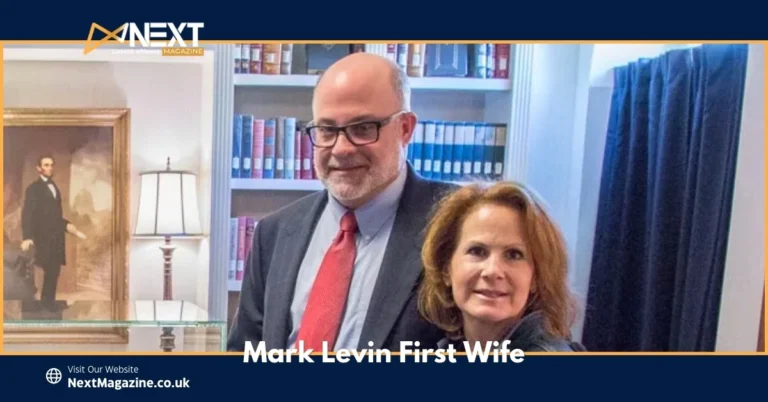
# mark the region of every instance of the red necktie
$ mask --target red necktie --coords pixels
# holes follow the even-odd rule
[[[351,281],[356,253],[355,233],[357,228],[354,212],[349,211],[341,219],[340,231],[326,253],[314,282],[305,311],[303,315],[296,341],[297,349],[300,341],[304,341],[304,347],[322,351],[322,342],[327,342],[329,351],[333,351],[340,325],[342,320],[349,287]]]

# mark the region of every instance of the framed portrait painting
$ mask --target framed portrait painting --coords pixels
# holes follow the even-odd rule
[[[4,183],[3,226],[4,244],[3,295],[4,339],[5,343],[121,343],[127,341],[126,330],[120,326],[91,326],[92,322],[118,322],[125,319],[128,291],[128,257],[127,248],[129,232],[130,113],[128,109],[11,109],[3,109],[3,177]]]

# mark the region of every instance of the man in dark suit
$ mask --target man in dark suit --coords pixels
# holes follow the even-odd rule
[[[255,349],[262,340],[267,349],[306,349],[323,350],[377,348],[398,350],[401,341],[419,341],[422,348],[435,347],[443,332],[423,319],[417,308],[417,290],[422,271],[420,256],[423,232],[432,207],[453,185],[429,181],[418,176],[406,161],[406,150],[418,119],[410,109],[410,92],[407,76],[393,63],[382,57],[367,53],[355,53],[337,62],[322,75],[315,89],[312,106],[314,119],[306,126],[304,135],[309,135],[314,147],[315,170],[326,189],[303,198],[258,222],[255,230],[251,253],[248,257],[239,303],[228,341],[228,351],[243,351],[245,342],[250,341]]]
[[[56,289],[61,267],[66,264],[65,253],[65,234],[69,232],[81,238],[85,237],[77,228],[63,217],[61,192],[53,180],[55,162],[53,156],[45,155],[38,159],[37,170],[40,176],[26,188],[22,212],[22,222],[23,240],[20,247],[25,251],[34,246],[35,264],[44,270],[44,278],[41,293],[41,301],[44,306],[50,309],[56,309]]]

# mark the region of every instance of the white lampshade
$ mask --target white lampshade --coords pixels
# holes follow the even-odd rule
[[[140,195],[138,212],[134,235],[141,236],[186,236],[201,235],[201,230],[197,197],[197,184],[196,175],[190,172],[170,170],[170,161],[165,171],[153,171],[141,173]]]

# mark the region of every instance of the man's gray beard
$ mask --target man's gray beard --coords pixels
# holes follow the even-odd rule
[[[323,184],[336,199],[342,200],[355,199],[367,194],[373,189],[370,178],[362,180],[359,185],[352,185],[326,177],[325,179],[320,179]],[[343,190],[338,188],[343,186]]]
[[[345,187],[350,187],[353,189],[342,194],[334,188],[334,184],[339,182],[334,181],[327,176],[325,178],[318,176],[318,178],[324,186],[335,198],[341,200],[356,199],[368,194],[378,188],[384,183],[394,180],[399,174],[400,170],[404,168],[405,164],[405,158],[402,153],[393,166],[380,167],[370,170],[366,177],[361,181],[359,186],[353,186],[345,185]]]

